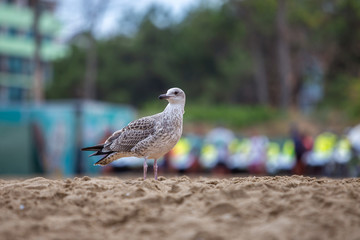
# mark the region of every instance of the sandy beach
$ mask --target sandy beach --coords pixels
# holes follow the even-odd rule
[[[0,180],[0,238],[12,240],[17,239],[164,239],[191,239],[198,240],[205,239],[290,239],[360,239],[360,179],[321,179],[297,176],[285,177],[241,177],[220,179],[214,178],[190,178],[185,176],[170,178],[160,177],[159,182],[152,179],[144,181],[140,178],[124,179],[113,177],[99,177],[93,178],[85,176],[81,178],[54,180],[39,177],[23,180]]]

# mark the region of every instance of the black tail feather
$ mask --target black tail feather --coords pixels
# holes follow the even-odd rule
[[[104,144],[101,144],[93,146],[89,147],[87,147],[80,149],[83,151],[96,151],[90,155],[88,156],[91,157],[91,156],[104,155],[101,159],[96,162],[95,165],[105,165],[109,163],[110,162],[103,163],[102,161],[107,158],[107,157],[113,153],[114,153],[113,151],[109,151],[103,152],[103,150]]]
[[[104,146],[104,144],[101,144],[93,146],[89,147],[87,147],[80,149],[83,151],[101,151],[101,150]]]
[[[90,155],[89,156],[89,157],[98,155],[102,155],[109,154],[113,153],[113,151],[109,152],[102,152],[101,150],[99,151],[98,151]]]
[[[96,152],[95,152],[89,155],[88,157],[99,155],[103,155],[98,151]]]

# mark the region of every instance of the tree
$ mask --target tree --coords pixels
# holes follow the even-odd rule
[[[85,61],[85,68],[83,86],[83,90],[82,97],[86,99],[95,99],[96,95],[96,80],[98,72],[98,56],[96,45],[95,34],[94,32],[99,22],[106,11],[109,4],[109,0],[82,0],[82,16],[84,24],[79,31],[81,32],[77,34],[82,36],[86,54]]]
[[[355,30],[360,23],[360,2],[353,0],[338,1],[334,0],[323,1],[269,0],[247,0],[239,1],[231,0],[216,8],[200,7],[190,12],[181,23],[174,23],[169,19],[164,21],[169,24],[158,25],[155,20],[160,17],[166,20],[166,15],[162,9],[154,7],[144,16],[133,17],[139,22],[137,32],[130,36],[119,35],[92,42],[96,47],[97,69],[96,80],[96,98],[105,101],[129,103],[138,106],[170,87],[177,86],[183,88],[191,102],[209,103],[246,104],[269,104],[287,110],[291,103],[296,101],[296,95],[305,79],[305,66],[311,63],[306,56],[316,59],[326,76],[327,96],[337,103],[351,104],[352,97],[346,96],[348,90],[345,82],[357,89],[354,79],[358,79],[358,69],[360,52],[357,44],[360,40]],[[54,73],[55,79],[48,95],[55,98],[76,96],[76,89],[80,89],[85,60],[89,53],[84,49],[73,47],[72,53],[67,57],[55,63]],[[71,93],[66,89],[73,85]],[[341,88],[341,97],[336,96]]]
[[[41,103],[44,99],[43,86],[44,79],[43,78],[44,72],[40,54],[41,50],[41,35],[39,27],[39,24],[42,11],[41,8],[41,0],[34,0],[33,3],[33,21],[34,43],[34,72],[33,93],[33,97],[35,102],[37,103]]]
[[[266,60],[264,50],[266,41],[271,41],[271,32],[267,29],[273,29],[272,23],[272,19],[274,15],[274,9],[275,1],[262,1],[255,0],[251,1],[230,1],[230,5],[236,9],[236,14],[238,21],[242,22],[246,25],[247,33],[247,40],[246,44],[249,48],[253,64],[253,77],[256,84],[256,91],[257,99],[260,104],[267,105],[269,104],[269,97],[268,80],[266,68]]]
[[[281,93],[281,107],[283,110],[287,110],[289,106],[290,102],[290,98],[292,87],[292,83],[293,75],[291,67],[291,59],[290,55],[288,37],[289,33],[287,24],[286,7],[286,0],[278,0],[278,6],[276,18],[277,34],[277,41],[278,61],[279,77]]]

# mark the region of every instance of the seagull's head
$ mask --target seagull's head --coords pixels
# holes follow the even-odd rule
[[[172,88],[168,90],[166,94],[161,94],[159,97],[159,99],[166,99],[169,103],[174,104],[185,104],[185,99],[186,99],[184,91],[179,88]]]

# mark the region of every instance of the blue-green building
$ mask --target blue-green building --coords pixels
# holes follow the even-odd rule
[[[31,89],[33,85],[34,65],[33,57],[35,48],[33,25],[34,13],[33,15],[34,0],[0,0],[0,104],[4,104],[14,102],[25,102],[31,98]],[[56,6],[56,2],[48,0],[47,1],[41,0],[42,13],[39,22],[39,28],[42,38],[42,42],[40,54],[44,68],[44,78],[46,83],[52,79],[52,72],[51,61],[57,58],[62,57],[65,53],[65,46],[59,42],[60,23],[53,14]]]

